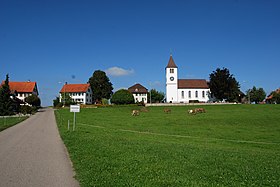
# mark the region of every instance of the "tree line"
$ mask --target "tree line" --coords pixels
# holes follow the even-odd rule
[[[254,86],[252,89],[248,89],[244,94],[240,89],[240,84],[236,79],[233,74],[230,73],[229,69],[225,68],[218,68],[210,74],[208,83],[213,101],[223,102],[238,102],[249,103],[253,102],[257,104],[265,100],[266,94],[263,88],[258,88]],[[124,89],[119,90],[113,93],[113,86],[105,72],[100,70],[96,70],[93,74],[88,81],[92,89],[92,99],[96,105],[96,103],[108,103],[109,98],[111,101],[111,103],[118,104],[130,104],[134,103],[134,98],[132,94],[128,90]],[[148,94],[148,102],[156,103],[157,102],[161,102],[164,100],[165,94],[154,89],[152,89]],[[74,104],[70,96],[66,92],[66,94],[62,96],[64,101],[66,105]],[[275,93],[271,93],[276,100],[275,102],[279,103],[279,94]],[[58,97],[54,101],[54,105],[56,105],[60,102]]]

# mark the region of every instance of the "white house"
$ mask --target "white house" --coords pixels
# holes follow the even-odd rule
[[[171,55],[170,54],[170,58],[168,63],[165,69],[166,73],[166,102],[171,103],[180,103],[201,102],[208,102],[210,99],[210,90],[206,80],[204,79],[178,79],[178,68],[175,63]]]
[[[139,102],[144,101],[142,102],[147,103],[148,99],[147,101],[148,97],[148,91],[145,87],[138,83],[128,88],[128,91],[133,94],[135,102]]]
[[[90,86],[90,84],[65,84],[62,88],[60,92],[60,102],[63,102],[62,98],[65,93],[69,94],[73,101],[80,104],[92,104],[92,90]]]
[[[39,94],[36,82],[29,82],[31,81],[25,82],[11,82],[10,80],[9,85],[10,89],[13,94],[19,99],[24,102],[25,98],[32,95],[33,94],[38,96]],[[2,83],[3,86],[4,82],[4,80]]]

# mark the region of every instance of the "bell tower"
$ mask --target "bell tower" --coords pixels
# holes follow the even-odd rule
[[[177,103],[178,101],[178,69],[172,57],[172,55],[171,53],[169,60],[169,61],[165,69],[166,75],[166,102],[171,103]]]

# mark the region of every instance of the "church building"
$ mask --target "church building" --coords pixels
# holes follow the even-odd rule
[[[210,90],[206,80],[204,79],[178,79],[178,68],[174,61],[171,54],[170,54],[170,58],[168,63],[165,69],[166,73],[166,102],[171,103],[186,103],[197,102],[204,103],[209,101],[210,99]]]

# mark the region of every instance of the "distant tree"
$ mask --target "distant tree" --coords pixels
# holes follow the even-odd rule
[[[234,77],[229,71],[227,68],[222,68],[224,69],[217,68],[215,72],[214,70],[210,75],[210,80],[209,85],[211,92],[212,96],[213,94],[215,98],[221,101],[224,100],[231,102],[234,101],[238,101],[240,92],[240,88],[239,84]]]
[[[63,92],[61,100],[63,105],[65,104],[65,106],[68,106],[76,104],[76,102],[74,102],[69,93],[65,93],[65,95]]]
[[[33,94],[25,98],[25,102],[26,102],[32,106],[39,107],[40,107],[41,103],[41,102],[40,98],[36,95]]]
[[[134,98],[132,94],[127,90],[126,89],[122,89],[120,90],[119,90],[112,95],[111,102],[112,103],[121,105],[122,104],[133,104],[134,102]]]
[[[106,73],[100,70],[97,70],[93,73],[92,77],[89,78],[89,83],[91,87],[93,92],[92,97],[93,101],[100,103],[102,99],[102,98],[109,99],[110,99],[113,93],[112,91],[113,89],[112,84],[106,74]]]
[[[152,101],[152,103],[158,103],[162,102],[162,99],[163,101],[165,95],[164,94],[163,92],[160,92],[155,89],[151,89],[150,93],[149,91],[148,94],[148,103],[150,103],[150,97]],[[151,93],[151,98],[150,96]]]
[[[56,97],[53,101],[53,107],[57,107],[59,105],[60,101],[59,97]]]
[[[6,79],[3,85],[1,86],[0,91],[0,115],[2,116],[6,115],[10,115],[14,114],[14,108],[13,104],[14,104],[13,100],[11,98],[11,92],[9,86],[9,77],[7,73],[6,78]]]
[[[247,93],[247,97],[250,98],[250,102],[255,102],[257,105],[260,101],[261,102],[265,99],[266,95],[266,94],[263,88],[256,88],[254,85],[253,88],[248,90]]]

